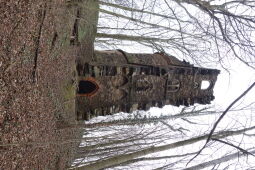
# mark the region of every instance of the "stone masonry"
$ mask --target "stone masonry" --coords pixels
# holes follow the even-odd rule
[[[167,104],[178,106],[182,105],[187,106],[193,105],[195,103],[204,104],[208,104],[214,99],[213,92],[213,88],[217,79],[217,75],[221,72],[219,70],[195,67],[187,62],[178,60],[176,57],[168,55],[164,53],[146,54],[127,53],[121,50],[112,50],[108,51],[95,51],[92,61],[84,64],[77,64],[77,68],[79,76],[78,78],[77,101],[76,99],[77,117],[78,120],[88,120],[93,117],[101,115],[107,115],[119,112],[131,112],[137,110],[147,110],[152,106],[161,107]],[[207,88],[202,89],[201,85],[203,81],[207,82],[209,84]]]

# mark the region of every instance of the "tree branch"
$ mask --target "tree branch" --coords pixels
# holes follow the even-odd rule
[[[237,98],[233,101],[221,115],[218,119],[213,126],[213,127],[208,136],[207,140],[205,144],[200,150],[187,164],[187,165],[199,155],[203,150],[204,149],[205,149],[207,144],[208,144],[211,139],[216,128],[219,123],[228,112],[232,106],[236,103],[242,98],[255,86],[255,82],[253,82],[253,84],[248,88]]]

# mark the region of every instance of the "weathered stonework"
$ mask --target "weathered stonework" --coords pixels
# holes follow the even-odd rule
[[[173,56],[169,56],[163,53],[149,54],[133,54],[118,50],[114,50],[112,51],[95,51],[92,62],[84,64],[78,64],[77,68],[79,75],[79,85],[77,93],[77,120],[88,120],[92,117],[102,115],[107,115],[122,111],[125,112],[131,112],[135,110],[147,110],[153,106],[162,107],[167,104],[178,106],[181,105],[189,106],[195,103],[204,104],[208,104],[214,99],[213,92],[213,88],[220,70],[195,67],[187,62],[179,60]],[[201,89],[202,81],[207,81],[210,85],[205,89]]]

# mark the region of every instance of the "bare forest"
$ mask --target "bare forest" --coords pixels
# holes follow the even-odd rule
[[[79,169],[88,170],[111,169],[115,170],[130,169],[162,170],[179,169],[255,169],[255,145],[254,141],[255,133],[254,115],[255,57],[255,1],[251,0],[96,0],[60,0],[30,1],[0,0],[0,169]],[[170,105],[160,108],[154,107],[147,111],[139,110],[129,113],[120,113],[104,116],[95,117],[88,121],[77,120],[76,109],[76,97],[78,78],[77,63],[83,64],[92,60],[94,50],[112,50],[119,49],[129,52],[146,53],[164,52],[200,67],[214,68],[221,70],[215,88],[215,99],[213,104],[175,107]]]

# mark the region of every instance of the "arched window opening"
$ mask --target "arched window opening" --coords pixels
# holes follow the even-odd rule
[[[210,82],[207,80],[203,80],[201,83],[201,90],[205,90],[209,89],[210,86]]]
[[[177,92],[180,88],[180,81],[176,79],[172,79],[174,80],[168,80],[167,83],[167,91],[170,92]]]
[[[96,82],[92,80],[88,79],[86,80],[81,80],[78,85],[78,94],[82,96],[91,96],[97,92],[99,88]]]

